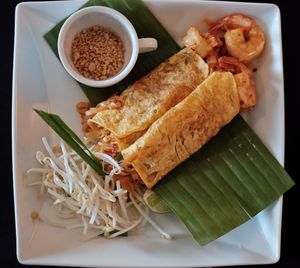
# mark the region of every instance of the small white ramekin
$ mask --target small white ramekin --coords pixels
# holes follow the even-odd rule
[[[98,87],[98,88],[111,86],[117,83],[126,77],[130,72],[136,63],[139,52],[151,51],[157,48],[157,42],[155,39],[151,38],[138,39],[137,34],[133,26],[125,16],[119,12],[111,8],[99,6],[94,6],[90,7],[84,8],[72,14],[64,23],[59,33],[58,42],[58,51],[61,62],[68,73],[75,79],[81,83],[93,87]],[[117,34],[123,42],[124,50],[124,63],[123,67],[116,75],[105,80],[95,80],[89,79],[80,74],[72,62],[71,54],[72,42],[76,34],[87,28],[94,26],[97,25],[107,29]]]

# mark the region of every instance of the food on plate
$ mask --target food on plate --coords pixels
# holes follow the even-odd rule
[[[188,30],[187,35],[183,38],[183,42],[186,47],[190,47],[196,50],[200,54],[202,58],[207,58],[208,62],[210,57],[214,57],[216,54],[223,55],[227,52],[223,50],[226,49],[229,54],[244,63],[248,63],[252,61],[260,55],[265,45],[265,36],[263,31],[254,19],[248,16],[241,14],[232,14],[222,18],[213,24],[213,27],[208,32],[200,33],[194,25]]]
[[[240,111],[239,98],[235,81],[231,72],[214,72],[187,97],[152,124],[145,134],[129,147],[121,151],[125,162],[130,163],[148,188],[152,188],[160,179],[175,167],[186,159],[192,154],[197,151],[220,130],[223,126],[231,121]]]
[[[122,68],[124,64],[124,47],[121,38],[113,32],[95,24],[94,26],[87,28],[76,34],[72,42],[71,53],[72,62],[81,75],[87,78],[95,80],[105,80],[117,74]]]
[[[256,105],[256,90],[252,69],[245,64],[256,57],[261,53],[265,43],[264,34],[253,18],[240,14],[232,14],[217,21],[207,33],[200,33],[193,25],[182,39],[186,47],[173,57],[180,55],[184,51],[189,51],[189,54],[201,59],[201,66],[209,67],[210,76],[192,92],[185,95],[174,107],[169,105],[169,109],[163,109],[159,112],[152,114],[153,109],[158,110],[154,104],[158,92],[152,92],[151,88],[145,87],[142,92],[147,92],[147,105],[142,101],[136,104],[127,97],[135,96],[141,91],[139,87],[131,87],[123,92],[120,96],[114,96],[86,112],[89,116],[94,113],[95,115],[87,121],[90,126],[91,133],[98,131],[102,136],[98,140],[98,147],[110,148],[105,141],[114,142],[115,150],[111,155],[121,152],[125,162],[133,166],[137,176],[149,188],[153,187],[160,179],[176,166],[202,147],[221,127],[227,123],[241,110],[248,110]],[[239,105],[234,102],[230,103],[233,113],[223,122],[219,121],[219,126],[214,125],[212,118],[207,119],[212,125],[202,126],[200,122],[190,120],[192,113],[195,117],[198,111],[199,118],[207,118],[211,115],[218,116],[222,109],[226,107],[227,99],[224,103],[218,102],[218,94],[222,96],[221,91],[216,91],[215,96],[210,99],[202,97],[219,83],[223,86],[229,86],[222,93],[226,94],[232,91],[236,93],[234,101],[238,101]],[[245,53],[239,52],[241,56],[248,52],[247,61],[242,57],[238,58],[233,55],[231,51],[233,39],[229,46],[225,37],[231,30],[238,30],[244,37],[243,45],[239,38],[235,40],[245,49]],[[200,99],[200,94],[207,106],[211,103],[215,104],[214,112],[200,108],[205,106]],[[191,149],[185,147],[189,139],[189,135],[194,135],[198,141],[190,142]],[[195,125],[207,135],[202,136],[191,130]],[[194,99],[199,101],[194,108],[188,100],[193,103]],[[113,103],[116,107],[107,107],[107,103]],[[162,98],[168,100],[168,95],[161,94]],[[134,84],[139,85],[145,77]],[[166,63],[161,64],[161,67],[173,58],[171,57]],[[207,64],[202,64],[202,57]],[[185,135],[180,134],[187,129]],[[97,107],[103,107],[99,112]]]
[[[252,107],[256,104],[256,93],[255,82],[252,75],[252,70],[245,65],[237,59],[233,57],[225,56],[221,56],[218,60],[220,70],[224,70],[228,71],[230,70],[234,75],[235,82],[237,87],[240,100],[240,105],[241,109],[246,110]]]
[[[258,57],[261,53],[264,47],[265,43],[265,39],[264,34],[260,27],[253,18],[240,14],[233,14],[222,19],[211,31],[225,31],[224,38],[226,47],[231,56],[235,57],[243,63],[247,63],[253,60]]]
[[[88,121],[89,125],[93,128],[101,127],[112,133],[116,139],[120,148],[122,149],[127,147],[131,144],[145,132],[151,124],[163,115],[167,111],[178,103],[191,93],[208,75],[208,66],[196,52],[189,48],[185,48],[168,59],[147,75],[134,83],[119,96],[113,96],[109,99],[99,104],[96,108],[90,111],[96,115]]]
[[[146,220],[152,224],[166,239],[172,238],[160,228],[148,215],[148,209],[143,202],[141,190],[138,185],[129,184],[122,180],[127,174],[117,161],[105,154],[95,151],[91,147],[90,150],[102,165],[105,174],[101,176],[93,169],[73,150],[66,145],[62,140],[58,146],[51,148],[44,136],[42,140],[46,150],[45,154],[40,151],[36,152],[36,158],[42,167],[29,169],[26,173],[25,178],[26,185],[36,185],[40,187],[40,196],[46,191],[53,201],[56,209],[55,214],[46,206],[42,207],[38,213],[34,211],[35,217],[51,225],[69,229],[80,228],[84,229],[82,239],[87,240],[101,235],[112,238],[125,234]]]
[[[102,166],[104,175],[97,173],[88,165],[70,148],[61,142],[59,147],[52,149],[44,138],[43,141],[49,155],[36,154],[42,168],[28,170],[27,175],[40,174],[39,179],[33,180],[28,176],[29,184],[39,184],[41,191],[46,190],[54,200],[54,204],[59,206],[58,215],[70,217],[74,216],[81,221],[67,228],[83,227],[85,237],[89,238],[102,234],[109,237],[114,237],[133,229],[145,220],[149,222],[166,238],[170,238],[149,216],[143,197],[160,212],[168,209],[162,208],[158,199],[146,188],[151,188],[170,171],[202,147],[241,111],[248,110],[256,105],[256,91],[253,71],[249,64],[262,53],[265,43],[264,34],[254,19],[242,14],[233,14],[219,20],[204,34],[192,25],[183,39],[184,48],[161,64],[151,72],[134,83],[119,95],[114,95],[94,107],[87,103],[78,103],[77,110],[81,116],[86,146],[84,150],[94,156]],[[45,217],[45,213],[40,213],[40,218],[52,224],[58,224]]]
[[[192,26],[182,40],[184,45],[196,51],[208,64],[211,72],[218,70],[225,71],[229,71],[233,73],[239,90],[242,111],[252,108],[256,103],[256,90],[251,68],[245,65],[252,62],[255,59],[261,54],[265,45],[265,37],[263,31],[254,19],[248,16],[241,14],[231,14],[231,15],[224,17],[213,24],[213,27],[208,32],[200,33],[196,27]]]

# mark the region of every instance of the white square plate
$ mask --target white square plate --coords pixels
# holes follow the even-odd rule
[[[80,242],[80,231],[70,231],[49,226],[40,222],[33,223],[30,216],[31,212],[40,208],[41,202],[36,199],[36,189],[22,185],[24,172],[31,167],[36,166],[35,151],[42,148],[41,137],[45,136],[51,139],[51,131],[38,117],[32,109],[34,107],[50,111],[58,114],[80,135],[80,119],[75,110],[75,103],[86,99],[76,82],[68,75],[43,38],[44,34],[62,19],[80,7],[85,1],[58,1],[56,2],[29,2],[18,5],[16,11],[16,20],[14,58],[12,134],[13,146],[13,165],[17,244],[17,255],[20,262],[27,264],[122,267],[190,267],[272,263],[278,261],[280,254],[280,240],[282,205],[282,197],[258,215],[246,223],[206,246],[202,247],[195,242],[182,223],[173,215],[159,215],[154,217],[161,226],[176,238],[171,241],[164,240],[148,225],[141,230],[126,238],[109,239],[101,238],[86,242]],[[280,12],[276,5],[268,4],[242,3],[205,1],[150,0],[145,3],[178,42],[192,24],[204,29],[203,18],[214,20],[234,12],[246,13],[257,18],[266,34],[266,47],[262,56],[257,64],[258,70],[255,75],[257,84],[258,98],[257,106],[251,112],[244,116],[254,130],[279,161],[283,165],[284,153],[284,102]]]

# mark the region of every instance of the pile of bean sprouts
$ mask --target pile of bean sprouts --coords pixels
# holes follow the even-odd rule
[[[114,179],[114,175],[118,174],[123,170],[118,162],[108,155],[103,153],[93,151],[93,147],[89,150],[98,158],[102,165],[107,164],[111,166],[110,171],[102,177],[97,173],[85,162],[81,158],[78,154],[61,141],[59,146],[51,148],[45,136],[42,140],[48,155],[45,155],[39,151],[36,154],[36,158],[42,167],[38,168],[31,168],[26,172],[25,181],[26,185],[39,185],[40,193],[48,192],[49,197],[53,200],[53,204],[59,208],[56,216],[63,219],[70,218],[75,218],[79,220],[76,224],[62,223],[57,221],[42,210],[38,212],[38,216],[42,221],[55,226],[67,228],[83,228],[83,239],[86,240],[101,235],[111,238],[116,237],[128,232],[147,221],[156,229],[159,231],[164,238],[171,239],[170,235],[166,233],[150,218],[148,209],[143,202],[142,193],[138,188],[132,194],[123,188],[119,181]]]

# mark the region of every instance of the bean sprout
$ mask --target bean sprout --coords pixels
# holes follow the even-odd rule
[[[60,206],[56,217],[48,216],[45,211],[40,211],[39,218],[46,223],[58,227],[63,227],[68,229],[79,228],[83,228],[83,232],[82,240],[86,240],[102,235],[113,238],[128,232],[140,225],[146,220],[166,238],[172,238],[162,230],[149,216],[145,205],[142,198],[142,192],[139,188],[133,193],[129,193],[114,176],[121,173],[122,168],[118,162],[109,155],[91,150],[95,157],[99,159],[99,163],[109,165],[111,169],[106,175],[102,176],[98,174],[88,165],[71,149],[62,140],[59,146],[52,150],[47,140],[44,136],[42,140],[48,155],[44,155],[41,151],[36,153],[36,157],[42,167],[29,169],[25,175],[27,185],[39,185],[41,193],[45,189],[53,201],[53,205]],[[72,224],[66,222],[58,221],[57,218],[64,220],[75,217],[78,221]]]

